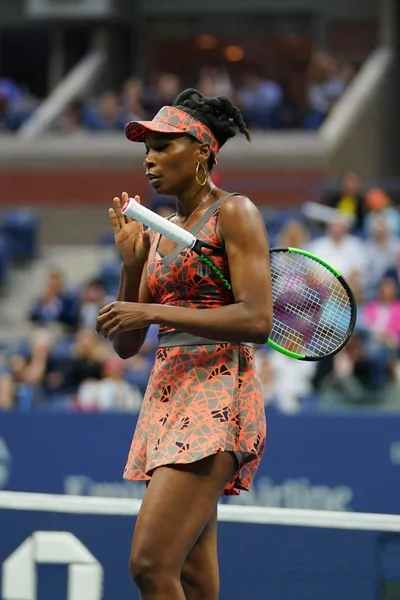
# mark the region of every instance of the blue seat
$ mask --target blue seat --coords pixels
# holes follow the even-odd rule
[[[58,339],[51,350],[51,356],[53,360],[58,361],[62,363],[69,360],[71,356],[71,352],[74,344],[74,335],[66,335],[59,339]]]
[[[11,262],[11,244],[8,236],[0,234],[0,286],[6,283],[10,268]]]
[[[72,396],[68,394],[60,393],[57,393],[48,395],[47,401],[38,405],[36,409],[41,412],[53,413],[60,412],[75,412],[75,408]]]
[[[110,263],[103,263],[100,268],[98,276],[105,288],[108,294],[115,295],[118,289],[120,274],[120,263],[114,262]]]
[[[38,232],[39,218],[36,210],[28,209],[19,209],[17,210],[8,210],[4,213],[2,223],[2,230],[9,240],[11,255],[14,260],[27,260],[35,258],[38,253]]]

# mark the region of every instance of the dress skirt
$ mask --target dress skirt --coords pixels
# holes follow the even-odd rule
[[[243,458],[236,473],[224,490],[223,495],[237,495],[241,490],[249,490],[263,453],[266,439],[266,425],[264,404],[260,385],[255,369],[253,347],[243,344],[219,343],[199,346],[177,346],[158,348],[137,424],[124,473],[124,479],[148,481],[156,467],[174,464],[188,464],[223,451],[239,452]]]

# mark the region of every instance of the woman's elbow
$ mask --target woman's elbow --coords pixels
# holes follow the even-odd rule
[[[114,350],[118,357],[123,360],[126,360],[136,355],[138,353],[135,351],[127,351],[126,349],[113,346]]]
[[[258,318],[255,323],[252,335],[252,342],[258,344],[265,344],[269,338],[272,328],[272,315],[265,315]]]
[[[126,341],[120,340],[116,337],[113,342],[113,348],[115,352],[121,359],[125,360],[131,358],[140,352],[141,344],[135,344],[130,341],[130,343],[126,343]]]

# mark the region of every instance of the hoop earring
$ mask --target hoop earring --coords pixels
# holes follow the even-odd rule
[[[196,173],[195,177],[198,184],[202,187],[206,184],[207,180],[207,172],[206,168],[203,163],[198,162],[196,166]],[[199,173],[200,166],[202,167],[204,174],[204,181],[202,182],[200,182],[198,177]]]

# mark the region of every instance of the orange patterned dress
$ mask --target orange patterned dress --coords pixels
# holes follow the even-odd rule
[[[223,491],[224,495],[233,495],[249,489],[263,453],[266,437],[266,425],[263,398],[254,363],[254,350],[251,344],[213,341],[165,327],[159,327],[159,345],[138,420],[123,478],[131,480],[149,480],[155,468],[165,465],[190,463],[222,451],[239,452],[242,459],[236,474]],[[194,252],[178,246],[164,258],[158,252],[160,234],[153,234],[148,263],[147,283],[156,303],[193,308],[212,308],[233,303],[233,296]],[[216,229],[219,209],[224,200],[232,194],[227,194],[215,202],[191,231],[200,239],[215,245],[220,245]],[[212,257],[219,269],[229,278],[228,260],[225,254]]]

